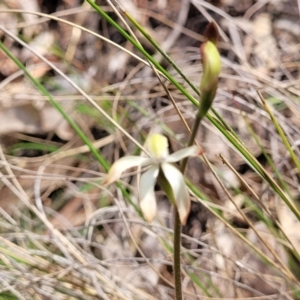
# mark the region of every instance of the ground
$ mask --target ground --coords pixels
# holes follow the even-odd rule
[[[218,48],[223,63],[216,97],[212,109],[199,128],[196,141],[204,150],[203,157],[190,159],[185,173],[192,200],[191,212],[182,232],[182,274],[185,299],[299,299],[300,225],[299,195],[300,163],[299,147],[300,125],[299,44],[300,38],[299,3],[291,0],[279,1],[222,0],[218,1],[182,0],[119,0],[119,5],[114,1],[96,1],[100,11],[92,7],[92,1],[63,0],[51,1],[23,1],[7,0],[0,3],[0,79],[0,163],[1,167],[0,218],[0,299],[174,299],[172,258],[173,248],[173,208],[158,184],[155,188],[159,212],[151,224],[145,221],[139,209],[138,194],[139,169],[133,169],[124,174],[119,183],[106,186],[102,184],[111,164],[119,158],[128,155],[145,155],[142,150],[148,135],[156,131],[168,137],[171,153],[185,147],[197,113],[198,89],[202,74],[202,66],[199,47],[205,41],[204,32],[208,22],[215,21],[219,30]]]

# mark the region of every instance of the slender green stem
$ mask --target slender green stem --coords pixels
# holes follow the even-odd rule
[[[182,295],[181,272],[181,224],[178,211],[175,207],[174,212],[174,269],[175,291],[175,298],[176,300],[180,300],[182,299]],[[195,122],[194,122],[192,131],[188,142],[188,146],[192,146],[194,142],[196,135],[202,119],[202,116],[201,116],[197,113]],[[180,170],[181,171],[183,175],[187,164],[188,158],[184,158],[181,163]]]
[[[174,213],[174,243],[173,248],[174,246],[174,252],[173,256],[174,260],[174,270],[175,290],[175,299],[177,300],[181,300],[183,299],[182,294],[181,273],[181,224],[179,215],[178,211],[175,206]]]
[[[193,125],[193,127],[188,143],[188,147],[193,145],[198,129],[202,120],[202,117],[197,114],[196,119]],[[188,158],[189,157],[187,157],[183,159],[181,163],[180,170],[183,174],[184,172],[187,164]]]

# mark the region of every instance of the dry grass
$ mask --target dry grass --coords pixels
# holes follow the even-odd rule
[[[173,299],[172,256],[172,214],[169,204],[158,187],[159,213],[154,224],[145,223],[138,209],[135,170],[122,177],[123,193],[117,186],[101,187],[106,171],[95,159],[67,122],[26,78],[16,65],[1,52],[0,165],[1,169],[0,218],[0,299]],[[291,0],[263,2],[241,1],[216,1],[182,0],[154,1],[119,1],[170,56],[197,87],[201,77],[201,66],[198,47],[206,24],[213,18],[220,27],[220,49],[223,65],[219,88],[214,108],[239,137],[286,196],[299,205],[299,172],[259,97],[260,92],[289,140],[295,155],[299,159],[300,114],[299,95],[299,13],[297,3]],[[21,7],[18,1],[4,1],[0,8],[2,41],[26,66],[33,76],[40,81],[78,125],[106,161],[111,163],[123,155],[138,154],[149,132],[162,132],[168,136],[172,152],[178,149],[188,140],[188,133],[171,101],[148,63],[116,29],[92,10],[87,2],[72,1],[31,1],[33,7]],[[190,160],[186,174],[192,185],[201,191],[201,195],[191,187],[191,193],[194,201],[188,223],[183,229],[183,287],[186,299],[299,299],[300,222],[266,180],[262,178],[209,120],[204,120],[197,140],[205,150],[205,160]],[[167,80],[166,85],[187,123],[191,126],[196,108]],[[155,48],[135,28],[131,27],[138,40],[193,96],[198,96],[157,52]],[[97,2],[115,21],[119,19],[107,0]],[[33,49],[34,54],[17,42],[17,36]],[[80,87],[74,89],[67,80]],[[43,55],[43,62],[36,54]],[[36,11],[28,15],[24,11]],[[59,70],[66,76],[63,80]]]

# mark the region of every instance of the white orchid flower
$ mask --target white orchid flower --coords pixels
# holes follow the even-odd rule
[[[137,156],[126,156],[121,158],[114,163],[110,169],[104,184],[109,184],[119,179],[121,175],[124,171],[133,167],[150,167],[146,172],[141,175],[139,186],[139,196],[141,209],[146,219],[150,222],[154,219],[157,209],[154,187],[157,180],[165,191],[173,204],[176,205],[180,218],[182,224],[185,224],[190,211],[190,200],[189,193],[182,174],[172,163],[177,162],[189,156],[198,156],[203,153],[202,148],[198,146],[193,146],[182,149],[170,155],[168,149],[168,142],[166,137],[159,134],[154,134],[147,139],[147,147],[150,154],[149,158]]]

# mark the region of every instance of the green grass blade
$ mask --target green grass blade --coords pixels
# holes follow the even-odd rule
[[[193,104],[197,106],[198,105],[198,101],[180,84],[176,81],[174,77],[171,76],[169,72],[164,69],[143,47],[132,37],[117,23],[99,6],[94,3],[94,2],[90,0],[86,0],[95,10],[113,26],[130,42],[132,43],[134,47],[150,61],[156,68],[159,71],[172,83],[174,84],[176,88],[184,94]]]
[[[108,171],[110,166],[108,162],[100,155],[97,149],[96,149],[88,138],[75,122],[70,117],[64,110],[58,102],[54,100],[50,93],[46,90],[42,84],[31,75],[23,64],[19,61],[17,57],[14,56],[0,40],[0,48],[9,58],[13,60],[15,64],[19,67],[30,80],[42,94],[48,98],[53,107],[57,109],[74,130],[77,134],[82,140],[89,148],[91,152],[100,164],[101,164],[105,171]],[[117,185],[121,190],[123,195],[135,209],[138,214],[142,216],[141,212],[138,206],[132,201],[130,196],[126,189],[121,184],[117,183]]]
[[[84,133],[75,122],[64,110],[60,104],[56,101],[55,101],[51,95],[41,83],[30,74],[26,68],[17,57],[13,55],[5,45],[0,40],[0,48],[24,73],[43,95],[46,96],[53,107],[58,110],[63,117],[67,121],[77,134],[82,140],[89,148],[92,153],[105,170],[108,171],[109,165],[107,161],[102,157],[94,146]]]
[[[295,164],[298,170],[299,175],[300,173],[300,162],[292,148],[283,130],[277,120],[275,116],[265,100],[260,92],[258,92],[260,98],[262,102],[265,109],[269,115],[282,140],[286,148],[289,153],[291,158]]]
[[[224,120],[217,120],[221,117],[216,113],[217,119],[210,114],[207,114],[207,117],[219,130],[248,162],[250,166],[268,182],[271,187],[287,204],[295,214],[300,221],[300,213],[298,209],[286,195],[278,185],[260,164],[234,132],[234,131],[230,129]],[[169,74],[142,46],[137,42],[119,25],[102,10],[102,8],[90,0],[86,1],[104,18],[113,26],[129,41],[161,72],[170,82],[174,84],[179,91],[184,95],[196,106],[198,106],[198,101]]]

